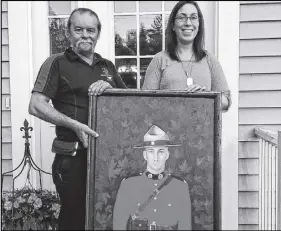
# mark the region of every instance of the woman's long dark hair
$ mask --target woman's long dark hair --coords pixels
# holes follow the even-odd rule
[[[171,58],[175,60],[180,61],[176,53],[177,41],[177,37],[175,31],[173,31],[173,27],[175,22],[175,18],[179,9],[184,5],[187,4],[191,4],[195,6],[198,12],[199,20],[199,27],[198,32],[194,40],[193,44],[193,48],[196,60],[199,61],[204,57],[206,56],[206,52],[204,50],[204,42],[205,44],[204,37],[205,39],[204,22],[203,15],[198,5],[195,1],[179,1],[174,7],[170,15],[165,33],[166,33],[166,50]]]

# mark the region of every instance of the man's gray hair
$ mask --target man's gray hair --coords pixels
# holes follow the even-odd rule
[[[68,32],[70,31],[72,16],[73,18],[73,14],[77,12],[81,14],[88,13],[91,15],[93,15],[97,18],[98,22],[98,30],[99,34],[101,30],[101,25],[98,15],[92,10],[88,8],[76,8],[76,9],[71,12],[73,13],[71,13],[67,23],[67,28]]]

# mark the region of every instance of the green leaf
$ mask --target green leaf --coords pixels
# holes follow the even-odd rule
[[[109,177],[110,179],[115,178],[119,175],[122,169],[122,168],[117,167],[117,162],[116,164],[113,158],[110,163],[109,170]]]
[[[204,205],[202,201],[195,199],[192,203],[193,207],[195,211],[200,211],[204,209]]]
[[[40,230],[46,230],[47,229],[46,222],[44,220],[40,222],[39,223]]]
[[[101,218],[100,212],[97,212],[95,218],[98,223],[102,223]]]
[[[105,208],[105,212],[108,213],[110,213],[112,210],[112,205],[107,205]]]
[[[203,162],[205,158],[203,157],[201,158],[197,158],[196,160],[196,164],[197,166],[201,166],[202,163],[205,163]]]
[[[30,218],[28,218],[24,223],[22,229],[23,230],[29,230],[31,228],[30,225]]]
[[[12,221],[10,221],[4,226],[4,230],[13,230],[13,225]]]
[[[45,213],[47,212],[39,210],[35,210],[37,214],[38,212],[38,214],[43,217],[47,214]]]
[[[122,169],[127,166],[128,166],[128,159],[125,155],[125,158],[122,160],[118,161],[118,167]]]
[[[51,219],[51,226],[53,230],[56,230],[58,226],[57,220]]]
[[[95,208],[97,210],[102,210],[102,205],[103,203],[99,201],[99,202],[96,203]]]
[[[110,197],[111,196],[107,193],[106,192],[102,193],[101,197],[102,195],[102,199],[106,205],[107,203],[107,202]]]
[[[179,166],[181,172],[187,173],[191,172],[192,168],[192,166],[188,167],[187,160],[183,160],[185,161],[181,164]]]
[[[194,182],[198,183],[199,184],[203,182],[204,181],[203,177],[199,176],[195,176],[194,178]]]
[[[21,218],[22,217],[22,213],[21,212],[17,212],[12,219],[16,220],[17,219]]]
[[[114,173],[113,172],[116,167],[117,164],[115,162],[113,158],[112,158],[110,162],[109,169],[108,168],[109,172],[109,178],[113,178],[114,177]]]
[[[22,205],[22,209],[26,214],[28,211],[28,207],[29,206],[25,205],[23,207]]]
[[[30,226],[32,230],[37,230],[38,229],[37,226],[36,221],[34,217],[33,216],[30,220]]]
[[[19,224],[15,225],[15,230],[22,230],[22,226],[18,223]]]

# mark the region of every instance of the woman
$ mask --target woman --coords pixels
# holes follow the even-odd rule
[[[222,93],[222,110],[227,111],[231,103],[231,98],[230,91],[221,66],[216,57],[204,49],[204,21],[202,13],[197,3],[192,1],[180,1],[174,7],[170,15],[166,30],[166,50],[160,52],[155,55],[148,67],[142,89],[160,89],[185,90],[190,92],[209,91],[217,91]]]

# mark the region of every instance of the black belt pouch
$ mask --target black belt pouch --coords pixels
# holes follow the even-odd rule
[[[53,142],[52,147],[52,152],[63,155],[71,156],[75,156],[78,149],[78,143],[77,141],[73,142],[65,141],[60,140],[56,137]]]

